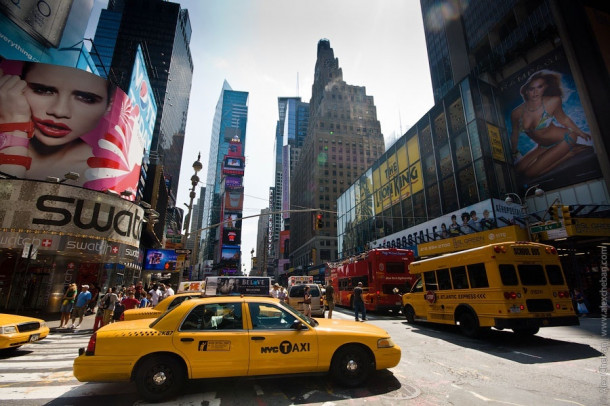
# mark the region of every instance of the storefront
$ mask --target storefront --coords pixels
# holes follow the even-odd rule
[[[23,180],[0,179],[0,294],[0,309],[11,311],[30,309],[51,312],[58,311],[65,288],[69,283],[85,284],[101,289],[119,284],[132,283],[141,273],[142,254],[139,248],[139,239],[143,225],[144,209],[132,202],[113,195],[58,183]]]

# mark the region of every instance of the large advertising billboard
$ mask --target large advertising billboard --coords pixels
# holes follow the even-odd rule
[[[49,63],[75,67],[83,53],[87,53],[83,40],[93,5],[94,0],[0,0],[0,56],[7,59]],[[90,69],[95,69],[95,65],[89,65]]]
[[[503,113],[509,138],[513,164],[521,187],[539,183],[543,189],[550,190],[601,177],[588,122],[569,66],[562,48],[557,49],[537,60],[500,83],[500,96],[503,106]]]
[[[72,250],[105,254],[119,254],[122,249],[121,244],[138,247],[143,224],[144,209],[133,203],[114,196],[108,196],[101,201],[99,193],[62,184],[5,179],[0,181],[0,234],[11,233],[25,233],[36,234],[42,247],[50,249]],[[71,237],[63,242],[57,236]],[[134,253],[130,251],[127,256]]]
[[[138,135],[147,155],[151,152],[150,151],[157,114],[157,106],[147,72],[141,47],[138,45],[128,93],[130,99],[134,110],[138,110],[137,120],[134,133]]]
[[[99,191],[132,192],[130,199],[135,199],[144,149],[143,140],[138,124],[141,120],[140,109],[132,103],[126,94],[102,78],[82,70],[63,66],[5,60],[0,63],[3,73],[0,88],[0,100],[11,100],[7,103],[0,103],[0,124],[2,128],[3,155],[0,159],[0,171],[19,178],[49,181],[49,177],[75,185]],[[22,88],[24,92],[14,92],[15,86]],[[29,139],[25,139],[26,129]],[[66,180],[68,172],[71,176]]]
[[[177,256],[176,252],[174,250],[156,249],[149,249],[146,254],[144,264],[144,270],[161,271],[172,271],[176,270]]]

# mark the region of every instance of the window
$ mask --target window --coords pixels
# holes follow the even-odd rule
[[[441,269],[436,271],[437,275],[438,285],[439,290],[450,290],[451,288],[451,280],[449,274],[449,270],[445,268],[446,269]]]
[[[438,286],[436,280],[435,272],[434,271],[424,272],[424,280],[426,289],[434,291],[438,289]]]
[[[489,287],[489,285],[486,273],[485,267],[483,263],[468,265],[467,267],[470,284],[472,288],[484,288]]]
[[[176,307],[183,302],[187,300],[191,299],[191,296],[176,296],[178,297],[174,298],[170,305],[168,306],[167,311],[168,311]]]
[[[548,279],[550,284],[553,285],[563,285],[564,283],[564,279],[561,270],[560,266],[556,265],[547,265],[546,268]]]
[[[241,307],[241,303],[222,303],[218,304],[210,304],[200,305],[192,309],[181,325],[180,331],[199,331],[216,330],[239,329],[243,329]]]
[[[459,267],[451,268],[451,275],[453,283],[453,289],[468,289],[469,287],[468,280],[466,274],[466,269],[463,265]]]
[[[413,287],[411,291],[412,292],[423,292],[423,286],[422,279],[418,279],[416,283]]]
[[[404,274],[405,272],[405,266],[403,262],[399,262],[395,263],[393,262],[389,262],[387,263],[386,264],[386,269],[388,274]]]
[[[263,303],[249,303],[248,305],[253,325],[253,329],[257,330],[272,329],[292,329],[293,323],[297,320],[296,317],[281,307]]]
[[[499,264],[499,270],[502,283],[505,286],[514,286],[519,284],[516,272],[512,264]]]
[[[543,269],[541,265],[518,265],[518,269],[519,277],[521,281],[522,285],[529,286],[537,286],[546,285],[546,280]]]

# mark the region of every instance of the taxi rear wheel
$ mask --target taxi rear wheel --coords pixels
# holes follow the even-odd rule
[[[351,345],[342,348],[337,351],[334,356],[331,365],[331,375],[333,379],[341,385],[349,387],[355,387],[360,385],[366,381],[372,371],[373,363],[369,354],[361,347],[355,345]]]
[[[177,360],[168,356],[156,355],[145,359],[139,366],[136,373],[135,379],[138,391],[143,398],[148,401],[157,401],[172,397],[178,393],[182,387],[186,378],[184,370]]]

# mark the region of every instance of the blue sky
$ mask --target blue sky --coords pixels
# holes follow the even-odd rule
[[[244,216],[253,215],[268,206],[268,190],[273,184],[274,169],[272,156],[276,122],[278,118],[277,97],[299,96],[306,102],[310,100],[318,40],[328,38],[343,71],[344,80],[351,85],[365,86],[367,94],[373,96],[387,147],[408,130],[433,105],[433,101],[420,5],[418,0],[309,0],[300,2],[280,0],[186,0],[178,2],[189,11],[192,29],[191,48],[194,70],[178,197],[178,206],[188,202],[192,164],[197,158],[197,151],[202,153],[203,171],[198,175],[205,181],[213,116],[224,79],[228,81],[234,90],[249,92],[249,108],[246,158]],[[242,241],[242,261],[250,270],[250,250],[256,248],[257,218],[243,220]],[[92,39],[100,8],[106,7],[107,1],[96,0],[88,33]]]

